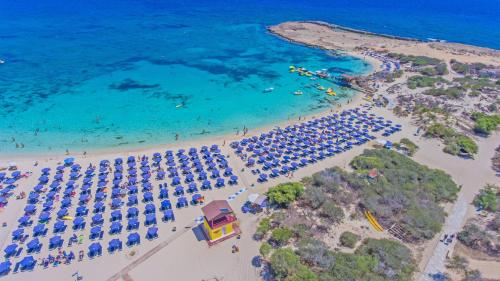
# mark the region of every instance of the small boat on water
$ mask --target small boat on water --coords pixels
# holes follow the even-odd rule
[[[326,89],[322,86],[320,85],[316,88],[321,91],[322,91]]]
[[[5,62],[5,61],[0,59],[0,64],[4,64]]]
[[[303,95],[303,92],[299,90],[298,90],[294,92],[294,95]]]
[[[331,96],[335,96],[336,95],[335,91],[331,88],[329,88],[326,90],[326,94]]]
[[[180,108],[184,106],[184,104],[182,103],[177,105],[176,104],[176,108]]]
[[[270,87],[265,89],[264,88],[263,93],[269,93],[273,91],[274,89],[274,87]]]

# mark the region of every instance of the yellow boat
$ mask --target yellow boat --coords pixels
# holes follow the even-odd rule
[[[328,88],[326,91],[326,94],[331,96],[335,96],[336,94],[332,88]]]

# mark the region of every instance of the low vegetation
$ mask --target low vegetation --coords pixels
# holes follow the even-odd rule
[[[438,76],[447,75],[449,72],[445,63],[440,63],[436,65],[419,69],[419,73],[426,76],[435,76],[440,75]]]
[[[440,231],[446,215],[438,203],[454,201],[459,190],[456,184],[452,181],[450,176],[439,170],[431,169],[415,162],[409,158],[393,151],[381,150],[367,150],[362,155],[355,157],[351,163],[352,167],[357,171],[351,175],[343,173],[342,177],[354,188],[359,192],[364,206],[371,210],[381,223],[387,225],[398,223],[407,231],[411,240],[418,241],[431,238]],[[376,168],[382,176],[378,177],[376,181],[368,181],[358,176],[361,172]]]
[[[438,138],[442,139],[445,145],[443,151],[449,154],[456,155],[466,155],[471,157],[477,153],[479,148],[475,141],[469,137],[465,135],[458,133],[452,128],[442,124],[438,123],[434,123],[427,127],[426,131],[425,136],[429,137]]]
[[[387,83],[391,83],[395,81],[397,79],[402,77],[404,73],[404,71],[400,69],[395,71],[387,73],[385,77],[385,79]]]
[[[285,207],[289,204],[294,201],[302,195],[304,191],[304,187],[302,183],[298,182],[294,182],[292,183],[288,183],[280,184],[275,187],[270,188],[267,193],[268,198],[271,204],[275,204],[281,207]]]
[[[340,240],[340,244],[345,247],[351,248],[355,248],[356,245],[360,238],[360,236],[353,233],[349,231],[346,231],[342,233],[339,240]]]
[[[427,95],[438,97],[445,97],[453,99],[457,99],[463,97],[467,91],[461,87],[455,86],[451,87],[445,88],[433,88],[425,90],[422,94]]]
[[[290,183],[270,189],[270,194],[279,194],[278,198],[289,197],[289,200],[275,200],[277,208],[273,214],[260,220],[256,233],[262,242],[259,252],[268,264],[273,280],[309,280],[314,281],[347,280],[411,280],[416,269],[415,262],[410,249],[398,241],[387,239],[362,238],[355,230],[339,232],[334,225],[360,217],[364,209],[369,209],[383,227],[398,224],[406,234],[404,240],[411,243],[417,243],[433,237],[441,228],[445,218],[445,214],[439,203],[455,201],[459,189],[447,174],[441,171],[428,168],[397,152],[384,149],[366,150],[350,163],[354,171],[349,173],[337,167],[324,170],[304,179],[301,184]],[[377,177],[367,175],[373,169],[377,170]],[[346,248],[354,249],[346,253],[341,250]],[[405,145],[409,146],[411,142],[404,140]],[[290,193],[294,196],[282,196]]]
[[[444,83],[447,81],[440,77],[433,78],[435,77],[419,76],[412,76],[408,78],[407,83],[408,88],[413,89],[427,87],[433,87],[438,83]]]
[[[497,129],[500,124],[500,115],[489,115],[482,113],[478,112],[474,112],[471,116],[475,123],[474,126],[474,132],[478,133],[479,134],[489,135],[490,134]]]
[[[464,245],[470,248],[481,252],[492,257],[500,258],[500,187],[495,185],[488,184],[483,188],[479,192],[474,199],[473,203],[477,209],[485,212],[485,216],[491,218],[486,221],[482,218],[472,219],[468,221],[461,232],[457,236],[460,242]]]
[[[403,138],[398,142],[400,143],[395,143],[394,146],[398,149],[403,150],[408,156],[412,156],[415,154],[419,147],[413,142],[407,138]]]
[[[389,53],[388,56],[395,59],[399,60],[401,64],[410,63],[414,66],[435,66],[440,64],[443,63],[441,60],[425,56],[418,56],[408,55],[397,53]]]

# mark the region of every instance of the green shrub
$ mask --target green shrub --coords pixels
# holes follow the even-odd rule
[[[486,210],[490,212],[496,212],[500,206],[500,188],[496,186],[492,185],[487,185],[482,189],[480,190],[478,195],[475,196],[473,203],[476,207],[481,207]]]
[[[447,81],[440,77],[435,78],[426,76],[413,76],[408,78],[407,83],[408,88],[413,89],[427,87],[433,87],[436,83],[440,82],[443,83]]]
[[[270,268],[275,281],[318,281],[316,274],[308,268],[300,263],[299,255],[298,257],[291,249],[287,248],[283,248],[275,250],[271,257]]]
[[[265,258],[269,255],[272,250],[272,246],[269,243],[265,242],[263,243],[262,243],[259,249],[260,254]]]
[[[278,205],[282,207],[286,207],[293,202],[302,195],[304,191],[304,187],[302,183],[298,182],[291,182],[289,183],[280,184],[276,186],[269,189],[267,193],[270,203]]]
[[[458,186],[452,181],[451,177],[442,171],[428,168],[397,152],[383,149],[365,150],[362,155],[356,157],[352,160],[351,164],[356,171],[352,174],[343,176],[349,187],[356,191],[363,205],[373,213],[381,224],[389,224],[398,223],[409,233],[411,238],[417,241],[431,238],[440,230],[445,218],[445,213],[438,203],[454,201],[459,190]],[[371,162],[377,163],[379,175],[376,181],[366,181],[365,171],[374,168],[364,162],[362,169],[358,169],[360,161],[367,158],[379,160]]]
[[[340,237],[340,242],[342,246],[350,248],[354,248],[356,244],[360,238],[359,236],[351,232],[347,231],[346,231],[342,233]]]
[[[433,124],[428,127],[427,127],[425,135],[429,137],[444,138],[442,139],[447,138],[454,137],[456,134],[455,130],[442,124],[438,123],[433,123]]]
[[[419,147],[413,142],[407,138],[402,138],[399,143],[399,145],[404,147],[404,148],[407,152],[409,156],[413,156],[418,149]]]
[[[325,218],[328,222],[336,224],[340,223],[345,217],[344,211],[338,206],[334,203],[330,201],[324,203],[320,209],[320,215]]]
[[[267,233],[270,229],[271,228],[270,223],[270,218],[263,218],[259,223],[259,224],[254,235],[254,238],[258,240],[261,240]]]
[[[473,155],[477,153],[478,151],[478,145],[475,143],[476,142],[469,137],[464,135],[458,135],[456,138],[456,143],[462,152],[467,153],[465,154]]]
[[[472,118],[475,122],[474,130],[476,133],[489,135],[491,132],[495,131],[500,123],[500,115],[487,115],[483,113],[477,112],[476,112],[472,114]]]
[[[293,235],[293,231],[290,230],[290,229],[282,227],[272,230],[271,239],[281,246],[286,245]]]
[[[429,89],[423,92],[422,94],[426,95],[437,96],[445,96],[453,99],[457,99],[463,96],[466,91],[466,90],[460,87],[450,87],[446,88],[435,88]]]

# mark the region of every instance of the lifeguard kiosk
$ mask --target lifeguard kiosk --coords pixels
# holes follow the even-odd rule
[[[209,246],[210,246],[228,239],[241,233],[240,228],[239,230],[237,219],[232,209],[226,200],[214,200],[202,208],[204,219],[203,228],[208,241]]]

